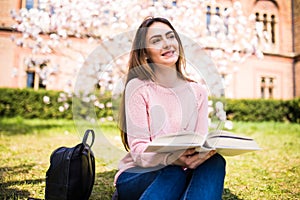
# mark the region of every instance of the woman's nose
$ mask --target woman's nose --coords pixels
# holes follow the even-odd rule
[[[170,41],[166,38],[164,39],[163,40],[163,49],[167,49],[170,48]]]

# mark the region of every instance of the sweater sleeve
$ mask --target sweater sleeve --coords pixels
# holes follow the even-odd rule
[[[207,136],[208,132],[208,96],[207,91],[204,87],[199,84],[197,84],[196,92],[197,98],[197,105],[198,113],[195,131],[199,133],[204,136]]]
[[[149,114],[147,110],[148,106],[148,99],[145,84],[139,80],[133,79],[127,84],[125,92],[125,110],[126,114],[127,134],[128,143],[130,148],[130,153],[133,160],[138,166],[143,167],[154,167],[160,165],[168,165],[167,160],[171,153],[145,153],[144,151],[148,144],[151,140],[149,124]]]

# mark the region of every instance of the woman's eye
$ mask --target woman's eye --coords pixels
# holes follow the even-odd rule
[[[173,34],[171,34],[167,37],[170,39],[174,39],[175,37],[175,35]]]
[[[159,42],[161,40],[159,39],[154,39],[151,41],[153,45],[154,44],[155,44]]]

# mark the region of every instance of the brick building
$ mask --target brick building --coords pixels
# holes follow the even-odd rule
[[[289,99],[300,96],[300,0],[240,0],[244,12],[246,16],[253,14],[256,16],[256,22],[261,23],[263,28],[269,33],[270,37],[269,49],[264,49],[264,59],[259,59],[254,56],[249,58],[239,66],[239,70],[232,75],[231,80],[226,87],[226,97],[233,98],[262,98]],[[44,4],[45,0],[4,0],[0,2],[0,37],[0,87],[8,87],[19,88],[32,87],[36,89],[44,87],[35,71],[31,71],[26,64],[26,59],[30,58],[32,54],[30,50],[16,46],[11,40],[12,35],[17,36],[21,34],[14,31],[10,28],[14,23],[9,13],[11,9],[15,9],[37,7],[42,8]],[[81,52],[73,53],[71,59],[60,52],[46,56],[40,55],[40,65],[46,64],[50,61],[54,63],[59,63],[57,73],[53,73],[47,83],[47,89],[63,90],[66,85],[72,85],[67,82],[73,78],[74,71],[78,70],[77,60]],[[216,4],[208,5],[211,14],[216,14],[217,11],[233,4],[234,0],[218,0]],[[79,39],[73,39],[73,45],[81,48],[83,44],[87,54],[95,48],[95,45],[85,43]],[[179,6],[181,1],[171,1]]]

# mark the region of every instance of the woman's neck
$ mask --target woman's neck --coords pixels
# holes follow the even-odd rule
[[[155,82],[160,85],[164,87],[171,88],[177,87],[178,86],[185,82],[180,78],[179,78],[177,70],[175,68],[167,67],[160,67],[156,66],[155,69],[155,74],[156,78]]]

